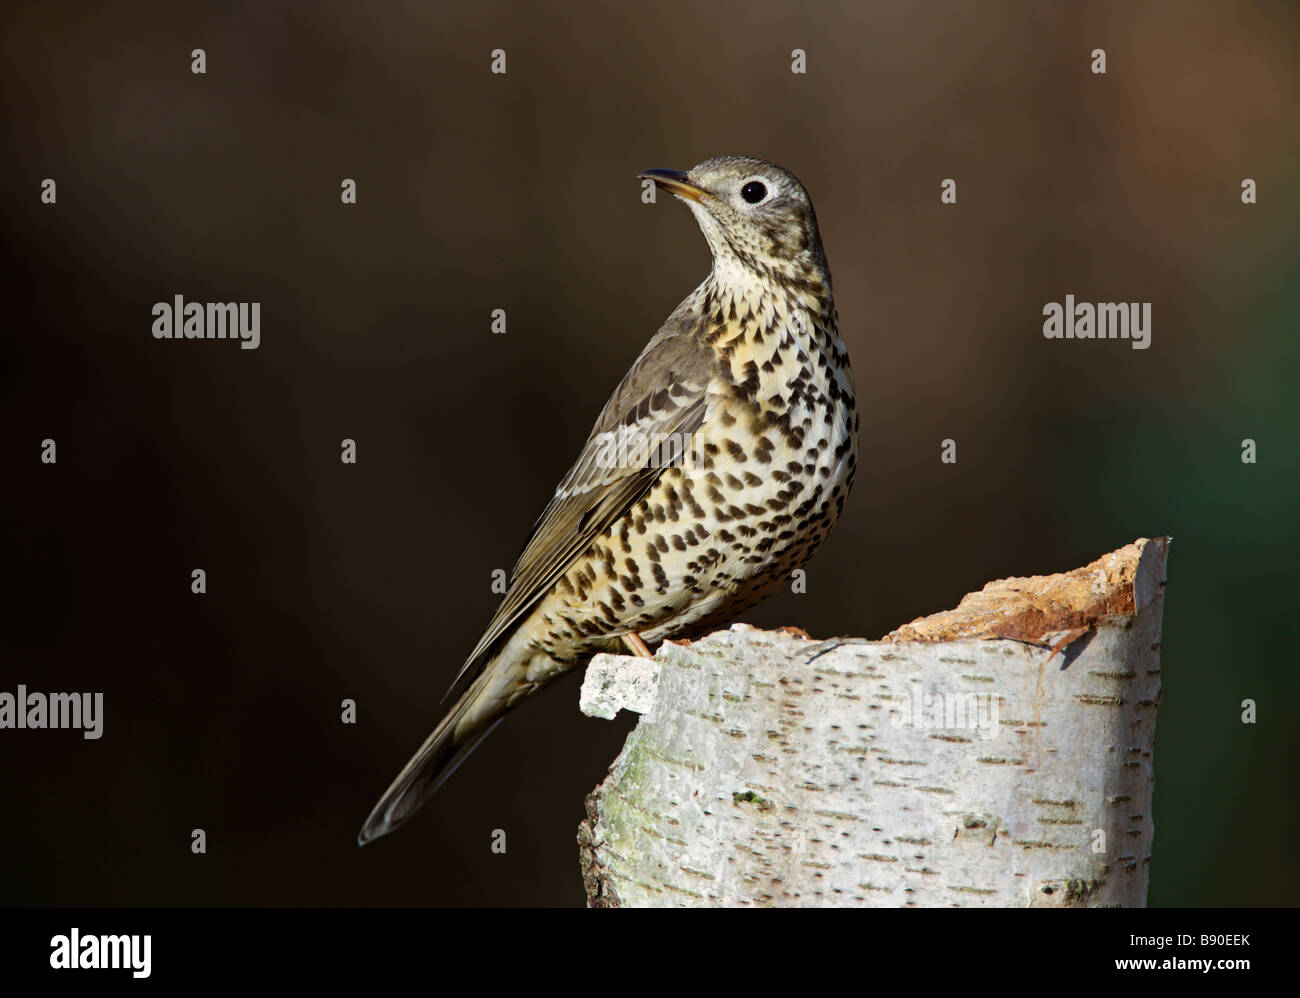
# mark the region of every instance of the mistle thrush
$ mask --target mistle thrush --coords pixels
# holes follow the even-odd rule
[[[689,205],[713,253],[712,272],[667,318],[605,404],[583,449],[542,513],[512,573],[504,599],[454,682],[468,687],[383,795],[359,833],[362,845],[405,823],[512,706],[595,654],[625,645],[640,653],[666,638],[691,638],[723,625],[785,584],[822,543],[844,506],[855,472],[858,424],[849,358],[838,331],[829,273],[811,200],[796,177],[767,161],[730,156],[709,159],[688,171],[649,170],[641,174]]]

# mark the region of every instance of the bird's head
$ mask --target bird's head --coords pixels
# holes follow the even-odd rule
[[[692,210],[713,253],[715,275],[723,276],[736,268],[819,299],[830,293],[830,279],[812,203],[800,182],[789,171],[759,159],[727,155],[707,160],[685,172],[652,168],[638,175],[685,201]]]

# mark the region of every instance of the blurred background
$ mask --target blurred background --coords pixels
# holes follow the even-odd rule
[[[1071,570],[1140,536],[1172,535],[1156,763],[1152,905],[1292,905],[1300,884],[1296,701],[1297,417],[1300,413],[1299,10],[1293,3],[716,3],[690,6],[480,3],[6,5],[0,14],[5,151],[0,161],[6,357],[0,371],[7,528],[0,689],[103,690],[107,717],[100,742],[69,732],[0,731],[0,903],[31,905],[582,905],[575,828],[632,722],[582,718],[574,676],[514,713],[406,829],[362,851],[353,840],[367,811],[442,713],[438,701],[495,607],[491,571],[508,568],[613,387],[665,316],[707,273],[709,253],[688,211],[670,199],[643,205],[635,173],[737,152],[774,160],[802,178],[818,211],[862,408],[862,463],[844,518],[810,568],[806,595],[780,594],[746,620],[875,638],[996,578]],[[178,293],[190,301],[261,301],[261,347],[153,340],[151,306]],[[1082,301],[1151,301],[1153,345],[1044,340],[1042,306],[1069,293]],[[191,829],[206,829],[208,854],[190,854]],[[42,179],[57,180],[57,206],[40,204]],[[357,700],[358,724],[339,723],[342,699]],[[357,440],[358,464],[340,463],[341,439]],[[340,204],[342,179],[357,180],[358,204]],[[940,204],[942,179],[957,180],[958,204]],[[190,594],[192,569],[207,570],[208,594]],[[1240,723],[1244,698],[1259,702],[1259,724]],[[57,440],[57,465],[39,463],[44,437]],[[940,463],[942,439],[957,440],[958,464]],[[494,308],[508,311],[507,334],[489,333]],[[1106,49],[1107,74],[1090,73],[1092,49]],[[207,74],[191,74],[191,49],[206,50]],[[1258,205],[1240,202],[1245,177],[1258,183]],[[488,72],[496,48],[507,51],[507,75]],[[1242,464],[1243,439],[1257,441],[1258,464]],[[791,74],[794,48],[806,50],[807,74]]]

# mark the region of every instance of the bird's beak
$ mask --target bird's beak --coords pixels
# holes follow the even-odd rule
[[[699,187],[689,181],[686,173],[680,171],[663,169],[649,169],[638,174],[638,179],[652,179],[658,187],[667,191],[679,197],[699,202],[704,191]]]

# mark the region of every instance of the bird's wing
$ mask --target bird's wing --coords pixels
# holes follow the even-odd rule
[[[599,535],[644,496],[664,468],[679,462],[682,450],[703,420],[715,355],[699,335],[703,319],[686,301],[677,309],[643,351],[605,405],[583,449],[534,526],[529,539],[512,572],[509,588],[483,635],[452,684],[451,690],[483,667],[497,643],[520,618],[525,615]],[[641,453],[617,447],[621,438],[625,444],[642,441]],[[674,445],[667,453],[650,447],[666,439]]]

